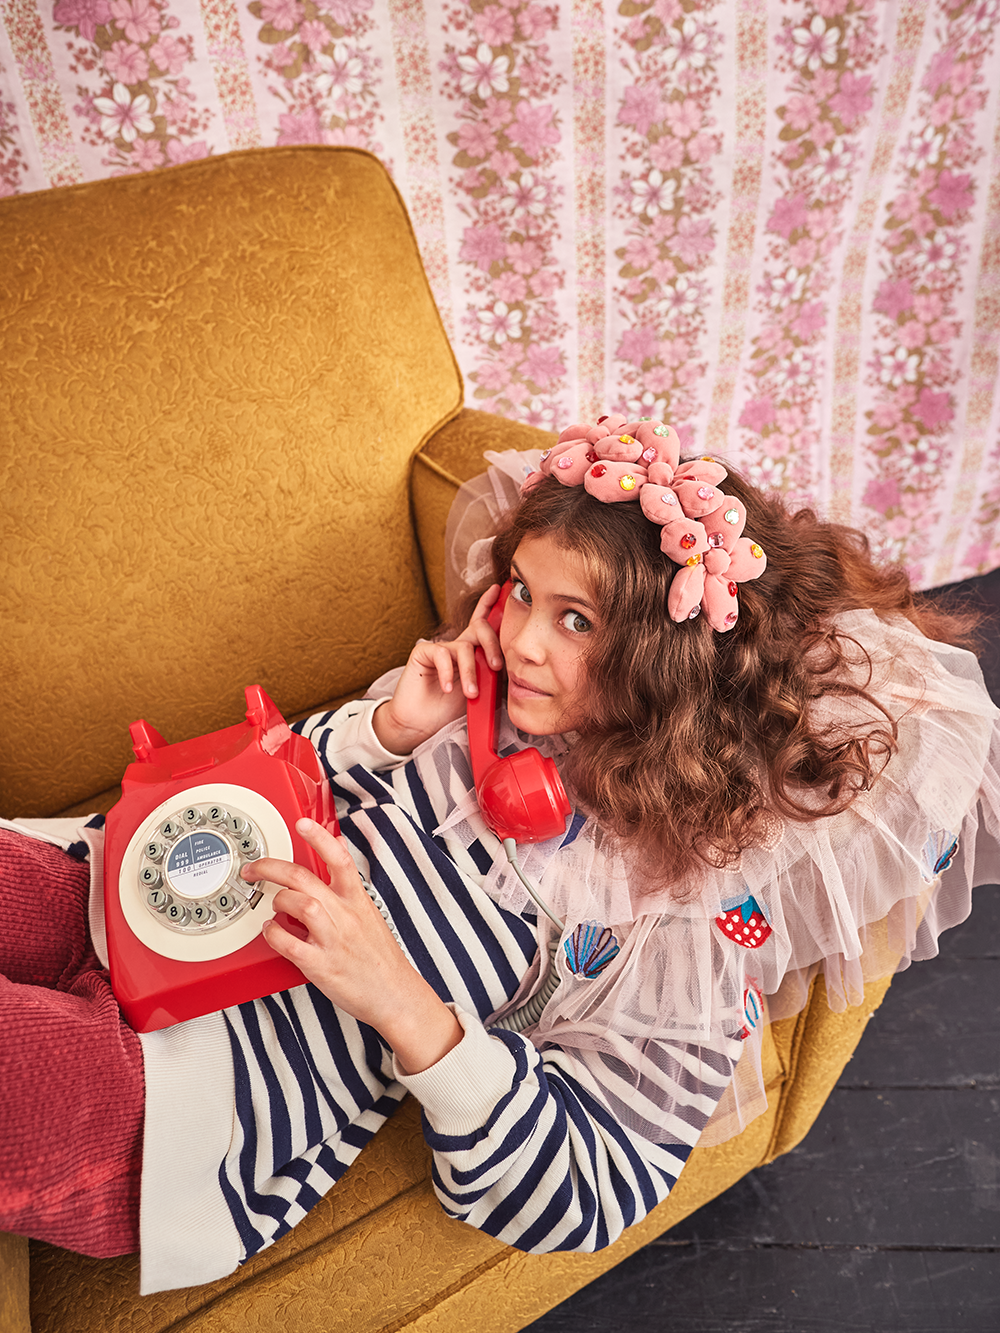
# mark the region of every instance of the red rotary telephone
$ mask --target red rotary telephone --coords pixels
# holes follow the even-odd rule
[[[501,840],[510,838],[519,843],[534,843],[548,840],[565,832],[567,818],[573,812],[554,762],[532,747],[500,759],[496,753],[496,715],[498,676],[489,666],[483,649],[477,646],[475,652],[478,694],[467,702],[468,729],[473,776],[478,800],[485,821]],[[504,607],[513,585],[508,580],[487,618],[498,634]]]
[[[136,1031],[147,1032],[298,985],[306,980],[296,967],[270,949],[261,932],[263,921],[275,915],[271,901],[278,888],[267,883],[249,884],[239,876],[242,865],[266,855],[294,861],[329,881],[328,869],[295,831],[296,820],[306,815],[337,834],[332,794],[311,742],[293,733],[261,686],[246,687],[247,721],[227,729],[170,745],[144,720],[129,727],[136,759],[125,772],[121,798],[108,815],[104,858],[106,927],[112,987],[127,1020]],[[282,914],[281,924],[301,936],[299,924]]]

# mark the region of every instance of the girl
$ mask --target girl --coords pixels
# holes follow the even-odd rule
[[[298,965],[311,984],[140,1038],[123,1027],[78,924],[76,954],[49,966],[37,1012],[68,988],[102,1008],[77,1067],[90,1069],[85,1103],[114,1102],[115,1146],[89,1165],[89,1231],[59,1191],[31,1188],[39,1162],[60,1162],[59,1142],[21,1149],[22,1193],[5,1186],[3,1226],[101,1254],[142,1243],[143,1291],[213,1280],[286,1232],[339,1177],[408,1090],[420,1100],[441,1203],[449,1214],[527,1251],[604,1247],[668,1194],[695,1142],[726,1139],[765,1107],[758,1054],[764,1021],[797,1011],[818,972],[834,1009],[859,1001],[864,981],[936,952],[936,935],[968,914],[972,885],[999,873],[996,715],[971,654],[957,646],[968,625],[913,598],[902,571],[875,569],[860,535],[785,508],[709,459],[680,463],[676,433],[660,423],[611,418],[569,429],[518,488],[525,456],[499,457],[486,480],[468,487],[451,526],[475,607],[454,637],[417,644],[404,668],[374,686],[368,699],[303,722],[333,784],[343,837],[299,826],[331,870],[329,887],[301,867],[264,859],[243,873],[282,885],[274,905],[305,926],[305,939],[268,923],[268,943]],[[476,694],[476,648],[508,679],[499,748],[511,753],[531,742],[557,761],[575,807],[563,834],[522,849],[515,867],[481,816],[470,770],[465,703]],[[22,838],[8,844],[7,902],[18,886],[69,873],[60,852],[35,847],[31,879]],[[498,634],[487,618],[510,581]],[[143,1124],[141,1219],[135,1190]]]

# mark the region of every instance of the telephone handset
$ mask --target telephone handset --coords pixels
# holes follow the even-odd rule
[[[566,818],[573,812],[554,762],[532,747],[500,759],[496,753],[496,716],[498,676],[490,667],[482,648],[477,646],[475,652],[478,694],[467,702],[468,729],[473,777],[481,811],[487,824],[501,840],[529,843],[545,841],[565,832]],[[508,580],[486,619],[497,633],[512,585]]]
[[[264,920],[275,915],[272,903],[277,887],[268,883],[248,884],[239,873],[244,864],[270,855],[302,864],[328,882],[328,869],[295,831],[295,821],[306,815],[337,834],[332,795],[311,742],[293,733],[261,686],[246,687],[246,722],[208,735],[171,744],[142,719],[129,727],[136,758],[123,777],[121,799],[108,814],[104,857],[106,922],[112,987],[127,1020],[136,1031],[147,1032],[298,985],[306,980],[295,966],[271,950],[261,933]],[[299,924],[282,915],[281,924],[301,936]]]

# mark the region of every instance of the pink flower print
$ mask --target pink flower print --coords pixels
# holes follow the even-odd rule
[[[687,70],[695,70],[703,68],[708,58],[709,33],[698,25],[695,19],[689,15],[684,20],[680,27],[667,27],[665,34],[667,44],[663,51],[663,62],[678,75]]]
[[[680,166],[684,156],[684,147],[680,140],[668,135],[664,135],[653,144],[649,151],[649,159],[652,166],[662,172],[669,172]]]
[[[873,304],[874,310],[887,315],[894,320],[913,307],[914,301],[912,284],[907,279],[886,279],[880,285]]]
[[[528,379],[542,389],[546,389],[565,375],[565,366],[562,351],[557,347],[534,344],[529,345],[526,359],[525,372]]]
[[[510,12],[495,4],[491,4],[474,16],[473,25],[482,42],[491,46],[503,46],[512,41],[514,33],[514,19]]]
[[[263,22],[279,32],[294,32],[302,21],[305,14],[304,6],[297,0],[262,0],[261,15]]]
[[[769,284],[770,288],[769,303],[772,307],[778,308],[797,302],[801,297],[807,275],[790,265],[783,273],[771,275]]]
[[[925,386],[920,392],[917,402],[911,409],[913,415],[922,421],[927,431],[933,431],[950,423],[954,415],[950,394],[946,392],[936,392]]]
[[[537,273],[532,280],[532,288],[535,295],[542,298],[546,298],[550,296],[562,285],[557,274],[549,268]]]
[[[551,405],[545,404],[541,398],[535,397],[520,408],[518,413],[519,419],[532,426],[548,431],[553,431],[555,427],[555,408]]]
[[[811,170],[810,175],[815,182],[818,190],[822,192],[847,180],[851,173],[855,156],[853,146],[848,140],[836,140],[831,147],[821,149]]]
[[[944,305],[941,293],[937,292],[919,293],[912,297],[912,304],[917,318],[926,324],[933,324],[939,319],[943,311]]]
[[[930,61],[922,86],[933,95],[943,86],[949,82],[955,65],[954,53],[949,47],[934,53]]]
[[[940,129],[951,119],[955,109],[955,99],[947,94],[935,100],[930,111],[930,119],[933,126]]]
[[[510,376],[509,368],[499,361],[486,361],[476,368],[476,377],[479,385],[494,394],[500,394],[509,388]]]
[[[813,17],[808,27],[795,28],[792,32],[792,60],[796,67],[805,68],[812,72],[819,70],[822,63],[830,65],[836,61],[840,29],[834,25],[828,27],[825,19],[818,12]]]
[[[145,81],[149,73],[149,62],[146,54],[140,46],[124,41],[115,41],[104,54],[104,67],[114,81],[124,84],[137,84]]]
[[[655,218],[649,228],[649,234],[653,240],[659,243],[669,240],[675,234],[675,219],[669,214],[664,214]]]
[[[701,284],[686,274],[680,274],[672,286],[668,286],[656,307],[668,316],[691,317],[703,302],[704,294]]]
[[[113,141],[120,136],[126,143],[132,144],[140,133],[147,134],[154,132],[154,122],[149,114],[153,106],[148,95],[140,94],[133,100],[128,89],[124,84],[118,82],[113,85],[111,97],[99,97],[94,99],[94,106],[101,116],[101,132],[107,140]]]
[[[484,225],[476,225],[465,228],[459,257],[464,261],[474,263],[481,271],[488,272],[493,263],[505,257],[506,247],[500,224],[492,223]]]
[[[973,200],[973,190],[970,175],[966,173],[958,175],[948,170],[942,170],[936,188],[928,194],[928,201],[940,211],[947,221],[952,221],[956,215],[970,208]]]
[[[107,0],[60,0],[54,7],[53,16],[54,22],[58,25],[70,28],[76,28],[82,38],[91,43],[95,41],[97,27],[107,24],[111,18],[111,9]]]
[[[496,146],[496,136],[480,121],[465,121],[461,124],[457,133],[457,146],[472,157],[481,158],[488,156]]]
[[[629,399],[625,405],[630,416],[637,417],[646,417],[651,419],[662,418],[666,412],[666,399],[662,397],[657,397],[655,391],[648,388],[641,396]]]
[[[900,505],[901,495],[898,479],[888,478],[873,478],[869,483],[864,494],[863,503],[867,506],[881,513],[886,513],[891,509]]]
[[[847,9],[848,0],[815,0],[816,10],[825,18],[830,18],[838,16]]]
[[[652,83],[632,85],[625,89],[623,103],[619,110],[617,120],[619,124],[632,125],[640,135],[646,136],[652,124],[662,119],[665,111],[669,114],[670,103],[665,107],[657,87]]]
[[[356,94],[363,89],[363,61],[346,43],[337,41],[334,45],[332,56],[320,55],[315,62],[319,72],[314,79],[314,87],[337,103],[350,95]]]
[[[184,145],[177,139],[169,139],[166,146],[167,156],[172,165],[177,165],[186,162],[198,160],[205,158],[209,155],[208,145],[204,140]]]
[[[905,382],[910,383],[916,381],[919,359],[918,353],[911,353],[903,346],[898,346],[890,353],[882,354],[879,359],[881,366],[879,378],[882,383],[896,388]]]
[[[477,49],[475,55],[462,55],[458,57],[458,65],[463,72],[461,78],[461,91],[469,96],[476,94],[484,101],[490,98],[494,92],[503,93],[509,91],[509,58],[503,55],[494,57],[490,46],[482,42]]]
[[[914,171],[919,171],[938,162],[943,144],[943,135],[935,130],[934,125],[927,125],[920,135],[911,135],[909,143],[902,159],[905,166]]]
[[[954,267],[958,246],[957,242],[951,239],[945,230],[937,230],[932,235],[923,237],[920,242],[920,249],[917,258],[929,275],[937,273],[946,273]]]
[[[775,418],[774,400],[770,395],[756,399],[753,399],[746,403],[740,416],[738,424],[758,433],[766,426],[774,422]]]
[[[808,206],[805,194],[800,192],[788,198],[778,198],[767,224],[767,230],[782,235],[787,241],[793,232],[805,225],[808,217]]]
[[[324,142],[323,133],[318,111],[315,107],[309,107],[300,112],[289,112],[279,115],[279,134],[276,141],[278,146],[297,144],[319,144]]]
[[[271,48],[270,55],[267,61],[267,67],[280,72],[287,66],[293,63],[295,56],[286,42],[279,42]]]
[[[902,515],[898,515],[886,523],[885,528],[886,533],[892,540],[899,540],[908,536],[912,529],[912,525],[910,520]]]
[[[334,21],[342,28],[347,28],[356,18],[358,14],[366,12],[372,8],[373,0],[315,0],[317,9],[321,12],[328,13]]]
[[[130,41],[141,44],[160,31],[161,25],[159,10],[149,0],[111,0],[111,11],[118,25]]]
[[[673,134],[680,138],[688,138],[700,128],[702,121],[702,111],[692,98],[670,101],[666,107],[665,118]]]
[[[554,108],[550,105],[535,105],[526,101],[520,101],[516,106],[514,123],[508,128],[508,136],[512,143],[522,148],[529,157],[537,159],[545,146],[557,144],[560,138],[559,130],[553,122]]]
[[[682,11],[679,0],[655,0],[652,12],[661,22],[665,30],[681,15]]]
[[[815,262],[819,250],[816,242],[807,237],[804,237],[789,248],[788,257],[791,264],[798,269],[802,269],[808,267]]]
[[[554,26],[553,11],[547,10],[539,5],[531,4],[524,9],[517,20],[524,39],[530,42],[537,41],[549,28]]]
[[[777,370],[774,378],[777,386],[789,392],[807,386],[815,376],[813,356],[803,348],[799,347],[794,350],[790,356]]]
[[[131,159],[138,170],[144,171],[154,169],[163,164],[164,156],[160,143],[154,139],[138,139],[133,142]]]
[[[639,325],[625,330],[615,354],[616,358],[627,362],[641,369],[646,360],[654,358],[657,354],[659,338],[655,329],[648,325]]]
[[[507,194],[501,202],[502,209],[511,215],[512,220],[523,227],[528,218],[543,216],[550,200],[550,188],[544,181],[536,181],[532,171],[523,171],[520,176],[520,180],[509,182]]]
[[[919,320],[911,319],[900,326],[897,336],[899,337],[900,343],[910,351],[915,351],[924,344],[928,336],[928,330]]]
[[[492,130],[498,131],[509,125],[512,119],[510,102],[501,98],[492,98],[487,100],[482,112],[483,119]]]
[[[650,237],[643,235],[631,237],[625,246],[625,262],[632,267],[640,271],[648,267],[657,260],[659,251],[657,246]]]
[[[674,248],[686,265],[693,266],[705,255],[711,253],[713,246],[713,228],[710,218],[696,218],[683,214],[678,222]]]
[[[690,159],[693,163],[705,161],[718,150],[718,141],[712,136],[701,133],[691,138],[687,145],[687,152]]]
[[[998,11],[1000,11],[1000,0],[980,0],[980,2],[967,10],[963,17],[967,30],[971,32],[988,33],[996,26]]]
[[[631,185],[632,195],[631,212],[639,216],[644,214],[651,218],[660,212],[668,212],[673,209],[676,181],[672,178],[665,178],[659,169],[654,169],[649,172],[647,177],[634,180]]]
[[[794,129],[802,131],[809,129],[817,119],[819,115],[819,105],[815,98],[808,94],[791,97],[785,109],[785,120]]]
[[[160,70],[174,76],[179,75],[188,59],[188,51],[185,43],[168,34],[161,34],[156,42],[150,49],[149,53],[155,66]]]
[[[480,327],[480,336],[484,341],[494,342],[500,347],[510,339],[517,340],[522,336],[521,323],[523,316],[522,311],[509,309],[507,303],[498,299],[492,307],[476,312]]]
[[[816,301],[803,305],[798,316],[791,326],[791,332],[806,342],[825,327],[826,320],[826,313],[822,302]]]
[[[846,69],[841,75],[839,89],[830,100],[829,105],[830,109],[844,124],[849,129],[872,108],[873,100],[871,93],[873,78],[868,75],[856,75]]]
[[[365,131],[360,125],[349,123],[331,130],[324,136],[326,141],[334,145],[341,145],[350,147],[368,149],[368,144]]]
[[[520,166],[516,157],[511,151],[494,151],[490,156],[487,165],[498,177],[503,178],[512,174]]]
[[[536,242],[527,240],[523,242],[509,242],[505,246],[501,237],[499,258],[506,255],[514,271],[525,275],[529,275],[542,266],[543,252],[541,246]],[[468,236],[473,229],[469,227],[464,234]],[[489,231],[490,227],[478,229],[484,231]],[[499,234],[499,227],[492,228]]]
[[[496,297],[508,303],[521,301],[525,298],[527,291],[527,280],[522,276],[509,271],[505,271],[497,276],[492,283],[493,292]]]
[[[327,27],[320,20],[312,19],[302,23],[298,32],[299,38],[313,55],[318,52],[329,43],[331,35]]]

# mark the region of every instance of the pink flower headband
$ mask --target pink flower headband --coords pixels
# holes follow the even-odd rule
[[[729,631],[738,620],[737,584],[757,578],[766,569],[766,554],[757,543],[741,535],[747,519],[744,504],[716,489],[728,474],[719,463],[707,457],[679,466],[680,442],[675,429],[655,420],[630,421],[623,415],[604,416],[596,425],[576,424],[563,431],[554,447],[543,454],[540,470],[527,477],[525,489],[550,474],[569,487],[583,485],[592,496],[605,503],[639,499],[645,517],[662,527],[661,550],[680,567],[672,580],[668,596],[668,612],[675,623],[691,619],[703,611],[714,631]]]

